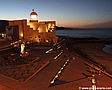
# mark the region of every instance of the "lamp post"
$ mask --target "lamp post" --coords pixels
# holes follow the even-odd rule
[[[95,74],[92,74],[92,89],[95,90],[96,90],[96,85]]]

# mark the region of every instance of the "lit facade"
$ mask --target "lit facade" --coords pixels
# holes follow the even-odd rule
[[[9,26],[8,26],[6,31],[7,37],[11,36],[7,34],[9,34],[8,32],[11,31],[13,32],[11,35],[13,35],[13,39],[23,39],[27,41],[37,42],[48,43],[57,43],[57,38],[55,33],[55,29],[56,23],[55,21],[46,21],[38,22],[37,15],[37,13],[33,11],[34,12],[31,12],[30,16],[30,20],[28,23],[26,19],[22,20],[15,20],[9,21]],[[14,32],[15,30],[17,32]],[[11,30],[8,29],[10,28]],[[17,35],[14,35],[15,34]]]

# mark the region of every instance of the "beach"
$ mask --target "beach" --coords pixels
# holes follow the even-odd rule
[[[84,38],[86,39],[82,38],[84,39],[78,39],[74,38],[76,39],[72,38],[68,38],[67,40],[67,44],[69,42],[68,48],[69,47],[71,51],[72,52],[77,53],[81,58],[93,61],[95,61],[95,62],[100,64],[106,68],[104,69],[106,69],[111,72],[112,72],[112,66],[111,68],[112,60],[112,55],[103,51],[103,49],[105,46],[106,45],[111,44],[112,42],[112,40],[105,40],[90,38],[92,39],[88,38],[90,39]]]
[[[112,77],[111,78],[112,72],[112,55],[107,53],[102,50],[105,46],[105,45],[110,44],[112,43],[112,41],[111,39],[107,40],[98,39],[94,38],[79,38],[81,39],[76,38],[64,37],[59,37],[59,42],[55,47],[50,45],[50,46],[45,47],[40,45],[35,45],[30,48],[32,57],[40,57],[39,62],[45,62],[49,60],[50,64],[49,64],[44,68],[36,74],[29,80],[25,83],[22,83],[12,79],[0,76],[0,84],[5,86],[19,90],[26,90],[24,89],[33,90],[59,90],[78,90],[80,86],[81,87],[90,87],[92,86],[91,79],[88,78],[88,76],[91,76],[92,72],[91,74],[90,67],[96,73],[97,73],[95,77],[96,77],[96,85],[99,87],[103,86],[104,87],[108,86],[111,87]],[[52,79],[61,68],[68,58],[70,60],[62,72],[58,77],[58,78],[53,85],[51,84],[50,83],[50,82]],[[50,53],[45,53],[47,49],[48,50],[52,48],[54,50],[49,52]],[[58,58],[54,59],[60,52],[63,52]],[[56,49],[56,46],[59,46],[62,48]],[[100,70],[100,77],[98,74]]]

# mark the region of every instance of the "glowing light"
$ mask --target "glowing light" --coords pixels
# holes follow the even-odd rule
[[[34,24],[27,22],[27,25],[31,27],[29,28],[33,28],[34,31],[35,29],[35,28]]]
[[[25,43],[21,44],[21,54],[24,54],[25,44],[23,44]]]
[[[95,90],[96,90],[96,85],[92,85],[92,89]]]
[[[37,15],[31,15],[31,20],[37,20]]]
[[[21,33],[20,36],[23,37],[23,33]]]
[[[59,76],[57,75],[54,77],[57,78]]]
[[[96,83],[94,78],[93,80],[92,78],[92,83]]]
[[[57,72],[60,73],[61,73],[61,71]]]
[[[48,42],[48,40],[45,41]]]
[[[51,27],[51,24],[49,22],[48,27],[48,31]]]
[[[54,79],[53,81],[50,82],[53,83],[54,83]]]
[[[53,23],[52,27],[53,29],[55,25]]]
[[[61,71],[63,68],[62,66]]]

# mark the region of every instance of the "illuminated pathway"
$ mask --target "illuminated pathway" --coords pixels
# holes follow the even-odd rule
[[[61,52],[56,56],[53,58],[56,59],[61,55],[62,55],[63,52]]]
[[[53,84],[55,83],[55,81],[59,76],[60,73],[61,75],[62,71],[68,63],[70,60],[71,59],[67,59],[63,66],[62,66],[53,78],[50,83]]]
[[[48,53],[52,51],[54,49],[49,49],[49,50],[44,53]]]

